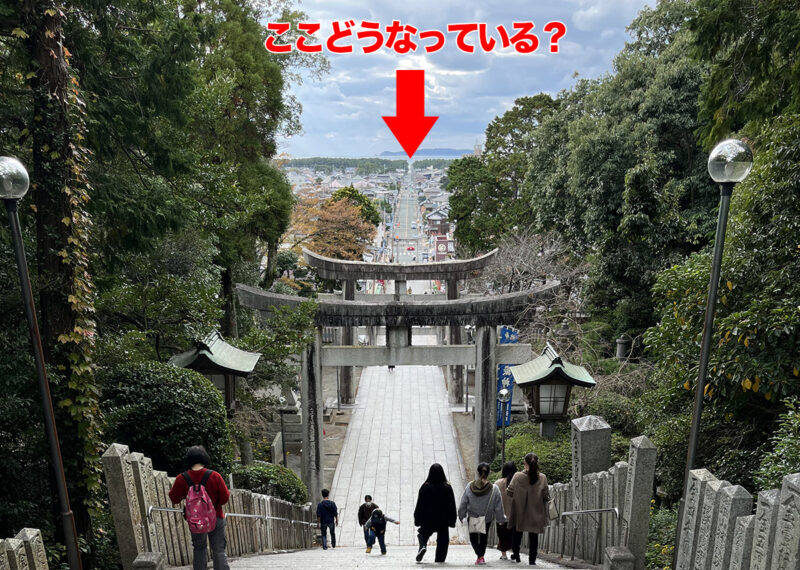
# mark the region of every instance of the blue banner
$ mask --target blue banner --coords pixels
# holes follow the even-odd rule
[[[513,399],[513,377],[510,371],[510,365],[506,364],[499,364],[497,372],[497,392],[504,388],[509,390]],[[519,332],[509,327],[500,327],[499,344],[514,344],[518,342],[519,336]],[[497,427],[507,426],[510,424],[511,412],[511,399],[505,407],[505,415],[503,415],[502,404],[497,400]]]

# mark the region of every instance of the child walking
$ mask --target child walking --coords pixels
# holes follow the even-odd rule
[[[387,516],[377,507],[372,513],[370,517],[364,526],[365,529],[368,533],[368,539],[366,551],[368,555],[371,551],[377,537],[381,550],[381,554],[385,555],[387,552],[385,544],[385,532],[387,521],[400,525],[399,521]]]

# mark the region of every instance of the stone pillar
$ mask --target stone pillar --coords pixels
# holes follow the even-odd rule
[[[729,563],[729,570],[750,570],[750,558],[752,549],[755,514],[743,517],[739,517],[736,521],[733,540]]]
[[[394,299],[395,301],[399,301],[401,297],[406,296],[407,294],[407,280],[395,280],[395,284]]]
[[[751,514],[753,502],[752,495],[739,485],[725,487],[721,490],[720,495],[713,554],[710,566],[712,570],[728,570],[730,566],[731,555],[734,544],[734,538],[737,521],[740,517],[744,517]]]
[[[751,570],[769,570],[771,566],[771,561],[777,523],[780,492],[776,489],[761,491],[758,496],[754,525],[752,551],[750,565]]]
[[[699,535],[702,503],[703,497],[707,483],[716,479],[707,469],[697,469],[690,471],[689,483],[684,500],[684,509],[681,527],[679,531],[678,551],[677,555],[676,570],[692,570],[694,561],[697,541]]]
[[[313,503],[321,500],[320,492],[322,488],[323,460],[322,408],[323,408],[320,361],[321,339],[321,330],[318,326],[315,331],[314,342],[308,345],[301,356],[301,409],[303,425],[302,452],[302,479],[308,488],[309,500]]]
[[[9,538],[4,540],[6,554],[10,570],[29,570],[29,566],[23,541],[16,538]]]
[[[696,570],[709,570],[713,553],[720,499],[721,495],[721,490],[731,484],[726,481],[715,480],[707,483],[702,503],[699,535],[696,544],[695,562],[693,568]]]
[[[30,570],[48,570],[48,566],[47,557],[41,533],[39,529],[28,528],[24,528],[14,537],[22,541],[28,564]]]
[[[0,539],[0,570],[10,570],[9,556],[6,549],[6,543],[4,539]]]
[[[496,451],[496,386],[497,382],[495,345],[497,340],[494,326],[482,326],[477,328],[476,335],[475,399],[474,415],[475,439],[475,460],[476,464],[482,461],[491,462],[494,458]]]
[[[648,540],[648,530],[650,510],[650,502],[652,495],[656,458],[656,448],[646,436],[640,436],[631,440],[629,456],[629,467],[626,488],[626,494],[625,507],[622,524],[627,539],[625,544],[632,553],[635,559],[634,570],[645,570],[645,556]]]
[[[138,555],[133,564],[134,570],[164,570],[165,565],[164,556],[161,552],[146,552]]]
[[[150,522],[147,518],[147,509],[151,506],[156,506],[153,490],[153,477],[152,460],[146,457],[141,453],[134,452],[129,455],[134,480],[134,484],[137,494],[141,518],[145,525],[144,537],[146,550],[163,552],[164,550],[159,547],[157,534],[155,530],[154,522]]]
[[[458,365],[449,367],[449,387],[448,394],[450,403],[464,403],[464,381],[465,375],[463,366]],[[448,341],[449,345],[458,345],[462,344],[462,329],[460,325],[450,325],[448,333]],[[446,284],[446,294],[448,300],[455,300],[459,298],[458,279],[447,279]]]
[[[124,570],[132,570],[133,562],[138,554],[145,551],[145,544],[142,528],[141,508],[138,504],[138,500],[129,456],[130,452],[127,446],[115,443],[109,446],[102,457],[102,461],[109,497],[109,504],[114,521],[121,562]]]
[[[777,521],[775,532],[775,542],[772,557],[772,570],[795,570],[800,568],[800,472],[792,475],[787,475],[783,479],[780,497]]]
[[[630,550],[624,547],[613,546],[605,548],[605,553],[603,566],[603,570],[634,570],[634,556],[630,551]]]
[[[584,476],[588,474],[607,470],[611,464],[611,427],[601,418],[589,415],[571,421],[572,436],[572,475],[573,501],[572,510],[583,510],[585,507],[583,487]],[[579,527],[576,543],[576,554],[586,558],[593,554],[586,551],[588,522],[585,516],[581,516],[576,520]]]
[[[613,541],[615,546],[621,545],[624,539],[621,522],[625,507],[625,494],[627,482],[628,470],[629,466],[627,462],[618,462],[608,470],[612,478],[612,492],[613,498],[612,506],[617,508],[618,512],[618,517],[614,519],[613,527],[614,533]]]
[[[353,379],[353,368],[348,366],[341,367],[340,375],[340,391],[341,403],[346,404],[354,404],[355,394]],[[343,297],[345,301],[353,301],[355,297],[355,280],[346,280],[342,282],[343,286]],[[342,327],[342,346],[350,346],[354,344],[354,340],[353,327]]]

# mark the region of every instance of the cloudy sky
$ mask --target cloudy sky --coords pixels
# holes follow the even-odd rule
[[[628,36],[625,29],[644,5],[654,5],[654,0],[402,0],[300,0],[299,6],[308,16],[307,21],[323,24],[318,36],[328,37],[333,20],[379,21],[384,29],[394,19],[421,29],[445,30],[448,24],[471,22],[486,23],[491,31],[501,24],[510,30],[513,21],[534,21],[540,42],[540,48],[533,54],[518,54],[510,50],[468,54],[457,50],[454,35],[448,33],[445,48],[427,55],[423,50],[403,55],[382,49],[374,53],[328,54],[332,71],[319,81],[308,80],[292,89],[302,105],[303,134],[279,140],[279,151],[295,157],[322,156],[374,156],[385,150],[402,151],[381,117],[395,115],[395,72],[399,69],[421,69],[425,71],[425,114],[440,117],[420,148],[470,149],[483,141],[483,132],[491,119],[509,109],[517,97],[544,92],[555,94],[575,83],[574,75],[593,79],[611,71],[613,57],[623,46]],[[550,35],[540,29],[549,21],[562,21],[568,30],[559,41],[559,54],[549,53]]]

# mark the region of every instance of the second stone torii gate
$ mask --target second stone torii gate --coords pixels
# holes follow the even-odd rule
[[[475,366],[475,435],[474,446],[476,462],[493,460],[495,454],[496,436],[496,402],[497,363],[520,364],[531,359],[531,346],[526,344],[499,345],[496,341],[496,326],[515,323],[524,310],[533,302],[553,295],[560,284],[556,282],[530,291],[472,299],[448,300],[432,298],[423,299],[398,296],[397,300],[357,301],[329,298],[319,300],[314,341],[307,346],[301,357],[301,410],[303,417],[303,439],[302,476],[311,496],[318,496],[322,486],[323,453],[321,368],[327,366],[446,365]],[[411,326],[463,326],[468,324],[476,326],[475,345],[413,346],[411,342]],[[386,346],[322,346],[322,330],[324,326],[339,327],[386,326]],[[239,284],[236,289],[242,306],[269,313],[277,306],[296,306],[306,300],[297,296],[282,295]]]

